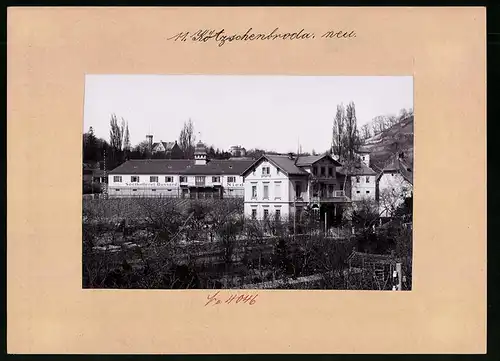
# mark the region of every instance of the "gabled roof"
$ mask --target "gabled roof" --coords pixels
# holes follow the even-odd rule
[[[373,169],[369,167],[365,164],[361,162],[347,169],[347,167],[343,167],[339,169],[339,173],[350,175],[358,176],[359,175],[364,175],[366,176],[371,175],[375,175],[377,174]]]
[[[371,150],[369,149],[365,146],[360,146],[355,152],[359,154],[362,154],[371,153]]]
[[[240,175],[249,165],[253,163],[253,160],[240,160],[236,161],[226,160],[211,160],[207,161],[206,165],[195,165],[195,160],[148,159],[146,160],[130,160],[126,162],[109,172],[109,174],[147,174],[145,175],[164,174],[197,175],[222,175],[226,174],[233,175]]]
[[[275,166],[288,175],[309,175],[309,173],[295,165],[295,159],[291,159],[289,156],[281,155],[272,155],[264,154],[258,159],[249,166],[242,174],[244,176],[253,169],[264,160],[268,161]]]
[[[382,170],[379,176],[379,179],[382,174],[387,173],[398,173],[402,175],[405,180],[411,184],[413,184],[413,175],[412,166],[408,164],[403,160],[397,157],[394,157]]]
[[[161,143],[166,151],[168,151],[172,149],[175,146],[176,142],[165,142],[161,141],[163,142],[156,142],[152,144],[152,148],[154,149]]]
[[[313,164],[326,157],[330,159],[336,166],[341,166],[341,163],[331,157],[330,155],[326,154],[321,154],[323,155],[302,156],[297,157],[296,165],[300,167],[303,166],[310,166]]]

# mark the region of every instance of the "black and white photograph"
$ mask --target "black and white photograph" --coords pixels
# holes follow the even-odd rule
[[[89,289],[247,289],[412,291],[414,137],[413,76],[177,75],[89,75],[85,79],[82,150],[82,287]]]

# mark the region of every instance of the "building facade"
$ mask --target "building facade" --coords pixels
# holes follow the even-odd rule
[[[213,160],[207,159],[207,153],[205,145],[199,142],[195,150],[195,159],[184,160],[170,159],[129,160],[108,173],[108,197],[158,197],[203,198],[214,198],[237,197],[244,198],[244,183],[241,174],[254,160]]]
[[[377,200],[379,205],[379,209],[381,217],[389,217],[393,216],[396,209],[404,203],[405,199],[413,196],[413,183],[412,166],[408,164],[398,156],[388,164],[377,177]]]
[[[333,222],[333,218],[336,214],[336,206],[350,202],[343,189],[344,177],[338,170],[341,165],[328,155],[312,156],[272,155],[263,155],[242,173],[244,180],[244,197],[245,201],[244,208],[245,216],[256,219],[280,218],[284,219],[294,214],[299,215],[306,209],[316,210],[322,215],[326,214],[329,222]]]

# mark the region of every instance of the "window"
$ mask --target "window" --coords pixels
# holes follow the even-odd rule
[[[185,176],[180,176],[179,181],[180,183],[184,183],[187,182],[187,177]]]
[[[153,192],[156,192],[156,189],[152,189]]]
[[[312,167],[312,171],[313,175],[315,175],[316,177],[317,173],[317,167]]]
[[[359,190],[355,192],[358,194],[361,192]]]
[[[325,171],[326,173],[325,167],[321,167],[320,170],[320,172],[321,176],[325,176],[326,175]]]
[[[275,198],[277,199],[281,199],[281,183],[275,183]]]
[[[256,185],[252,185],[252,198],[257,198],[257,187]]]
[[[220,182],[220,178],[219,176],[216,176],[212,177],[212,182],[214,183],[218,183]]]
[[[165,182],[168,183],[173,182],[173,177],[171,176],[166,176],[165,178]]]
[[[150,176],[150,182],[158,182],[158,176]]]
[[[301,198],[302,193],[301,184],[302,183],[297,182],[295,186],[296,192],[296,198]]]
[[[276,219],[280,219],[281,217],[281,211],[280,209],[276,209],[275,214]]]
[[[138,191],[136,190],[138,189],[133,189],[134,192]]]
[[[200,186],[204,186],[205,184],[205,176],[196,176],[195,179],[195,184]]]
[[[116,192],[119,192],[121,190],[119,189],[115,189]]]
[[[356,176],[356,183],[360,183],[360,177],[358,176]]]
[[[269,211],[268,209],[264,209],[264,214],[263,212],[264,216],[264,220],[267,220],[269,215]]]
[[[264,184],[263,193],[263,197],[264,199],[268,199],[269,197],[269,188],[268,184]]]
[[[115,183],[120,182],[122,182],[122,176],[115,176],[114,175],[113,180]]]
[[[228,183],[235,183],[236,181],[236,177],[232,176],[229,176],[228,179]]]
[[[333,167],[329,167],[328,170],[328,175],[329,177],[333,177]]]
[[[262,167],[262,175],[270,175],[270,167]]]
[[[328,185],[328,192],[329,194],[333,194],[334,188],[334,186],[332,185]]]
[[[365,156],[362,156],[362,160],[365,160]]]
[[[257,213],[257,209],[253,208],[252,211],[252,219],[256,219]]]
[[[369,194],[370,193],[369,189],[367,192],[366,190],[366,194]]]
[[[139,182],[139,176],[131,176],[131,182]]]
[[[370,183],[370,178],[368,175],[366,178],[366,183]]]

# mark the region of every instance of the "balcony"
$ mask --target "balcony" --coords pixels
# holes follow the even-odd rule
[[[311,196],[311,202],[316,203],[335,203],[348,202],[350,201],[343,190],[337,190],[332,192],[316,193]]]

